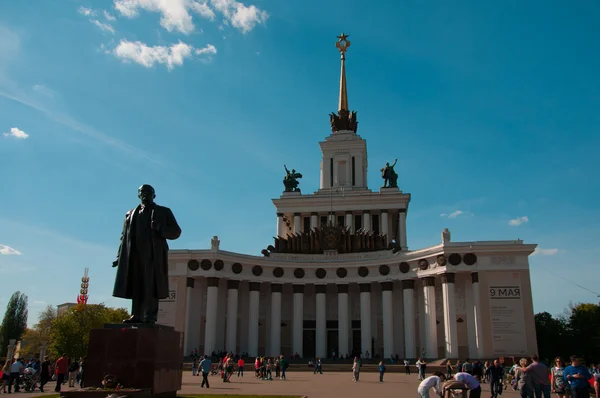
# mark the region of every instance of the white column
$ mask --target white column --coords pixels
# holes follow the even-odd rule
[[[404,250],[408,249],[407,248],[406,224],[406,212],[404,211],[400,211],[399,215],[398,230],[398,242],[400,243],[400,247]]]
[[[361,328],[361,350],[364,355],[368,351],[370,356],[374,355],[372,354],[371,340],[371,315],[370,284],[366,283],[359,285],[360,289],[360,306]]]
[[[475,341],[477,348],[477,352],[478,358],[483,358],[484,352],[481,335],[482,333],[481,302],[479,281],[478,277],[478,273],[474,272],[472,275],[472,283],[473,305],[473,313],[475,330],[474,331],[475,337]]]
[[[318,213],[313,212],[312,214],[311,212],[310,225],[311,229],[314,229],[318,227],[319,225]]]
[[[389,230],[388,211],[386,210],[382,210],[380,219],[381,225],[380,232],[381,230],[381,235],[387,235],[389,234]],[[391,241],[389,236],[387,236],[388,245]]]
[[[260,283],[256,282],[249,282],[249,305],[248,338],[248,355],[255,358],[258,354],[259,324],[259,311],[260,289]]]
[[[284,214],[282,213],[277,213],[277,236],[281,237],[285,237],[285,224],[283,218]]]
[[[238,297],[239,281],[235,280],[228,280],[227,283],[228,290],[227,307],[226,346],[225,344],[227,352],[237,353],[237,328],[238,306]]]
[[[326,358],[328,357],[327,349],[327,341],[326,318],[326,285],[315,285],[316,293],[316,328],[315,357]]]
[[[338,297],[338,355],[341,356],[350,354],[349,345],[349,334],[350,330],[348,304],[348,285],[337,285]]]
[[[425,320],[424,324],[425,328],[425,340],[426,358],[431,359],[438,359],[437,346],[437,335],[436,314],[435,291],[435,281],[434,277],[423,278],[424,292],[424,310]]]
[[[363,214],[363,224],[362,229],[366,231],[370,231],[372,230],[371,223],[371,216],[369,211],[365,211]]]
[[[347,212],[345,216],[346,220],[345,222],[346,228],[347,226],[352,234],[354,231],[353,219],[353,215],[352,212]]]
[[[416,349],[415,307],[414,290],[415,280],[402,280],[403,290],[404,320],[405,353],[405,358],[413,359],[417,358]]]
[[[301,217],[300,213],[294,213],[293,230],[294,234],[302,232],[301,231]]]
[[[204,353],[210,356],[212,352],[216,350],[217,317],[217,312],[219,288],[219,278],[209,277],[207,280],[207,292],[206,307],[205,332]]]
[[[304,299],[304,285],[293,285],[293,300],[292,345],[292,354],[295,355],[296,353],[302,357],[303,355],[303,329],[304,311],[303,307]]]
[[[200,331],[201,323],[199,307],[201,304],[201,289],[196,282],[194,278],[186,278],[186,314],[184,330],[185,330],[184,337],[184,355],[188,355],[192,350],[199,349],[200,343]]]
[[[443,311],[444,317],[445,342],[446,358],[451,358],[453,359],[458,358],[458,343],[456,325],[456,313],[455,290],[455,274],[451,273],[446,273],[441,276],[442,280]]]
[[[281,353],[281,306],[282,284],[271,284],[271,323],[270,346],[270,352],[268,355],[272,357],[279,356]]]
[[[391,358],[394,353],[394,340],[393,325],[394,321],[393,316],[393,282],[384,282],[381,284],[382,292],[382,305],[383,327],[383,340],[384,358]]]

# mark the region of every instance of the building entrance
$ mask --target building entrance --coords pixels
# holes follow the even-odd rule
[[[355,329],[353,330],[352,331],[352,357],[356,357],[357,355],[360,359],[361,347],[361,330],[359,329]]]
[[[327,333],[327,357],[332,359],[332,355],[335,351],[336,355],[339,355],[338,344],[338,330],[328,330]]]
[[[312,329],[303,329],[303,351],[301,354],[303,358],[314,358],[315,354],[316,347],[315,343],[316,337],[316,330]]]

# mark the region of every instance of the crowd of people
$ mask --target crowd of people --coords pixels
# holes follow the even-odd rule
[[[419,397],[427,398],[432,390],[439,396],[444,396],[445,390],[469,390],[469,398],[479,398],[481,394],[481,383],[490,383],[490,398],[496,398],[509,387],[518,392],[522,398],[550,398],[553,392],[560,398],[590,398],[590,392],[594,392],[596,397],[600,397],[600,365],[596,364],[590,367],[583,365],[581,359],[576,356],[571,357],[569,363],[565,363],[560,357],[555,358],[554,366],[549,367],[540,361],[538,356],[534,354],[529,358],[522,358],[517,361],[513,358],[513,365],[508,367],[498,359],[483,364],[479,361],[471,362],[467,360],[465,363],[458,361],[455,368],[448,362],[446,376],[440,372],[434,372],[432,376],[425,377],[425,371],[422,364],[417,361],[417,365],[421,382],[417,390]],[[452,376],[454,369],[457,373]]]
[[[58,360],[54,361],[47,359],[43,361],[32,358],[28,360],[21,358],[16,358],[11,361],[6,361],[1,370],[0,393],[17,393],[21,391],[28,392],[32,392],[38,389],[43,393],[45,385],[51,381],[56,381],[55,392],[60,392],[63,385],[68,383],[68,387],[74,387],[77,383],[81,389],[84,387],[84,373],[86,358],[81,358],[78,360],[72,360],[64,353]]]

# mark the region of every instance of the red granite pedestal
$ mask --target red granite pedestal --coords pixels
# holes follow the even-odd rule
[[[125,388],[134,388],[148,391],[152,396],[169,397],[175,397],[182,384],[183,358],[182,333],[176,331],[171,327],[159,325],[132,324],[128,325],[121,324],[115,325],[107,325],[102,329],[95,329],[91,331],[87,359],[84,376],[86,387],[102,387],[101,383],[104,377],[109,374],[117,377],[119,383]]]

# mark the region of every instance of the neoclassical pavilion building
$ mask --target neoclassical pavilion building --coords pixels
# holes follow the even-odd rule
[[[408,249],[406,219],[411,196],[397,188],[394,164],[382,170],[387,187],[374,191],[368,188],[366,141],[357,134],[356,113],[349,111],[346,87],[345,54],[350,43],[343,33],[336,45],[342,57],[338,114],[330,114],[331,133],[320,145],[322,156],[319,191],[305,195],[297,189],[298,173],[289,171],[284,181],[285,193],[273,200],[277,217],[276,239],[259,257],[220,250],[218,237],[214,237],[210,249],[172,250],[169,255],[170,298],[160,302],[159,323],[171,325],[184,333],[185,353],[197,349],[201,353],[220,351],[272,356],[297,354],[307,358],[363,354],[389,357],[396,354],[403,358],[486,358],[535,352],[537,347],[534,322],[528,257],[537,246],[520,240],[500,241],[453,242],[447,229],[443,231],[440,245],[413,250]]]

